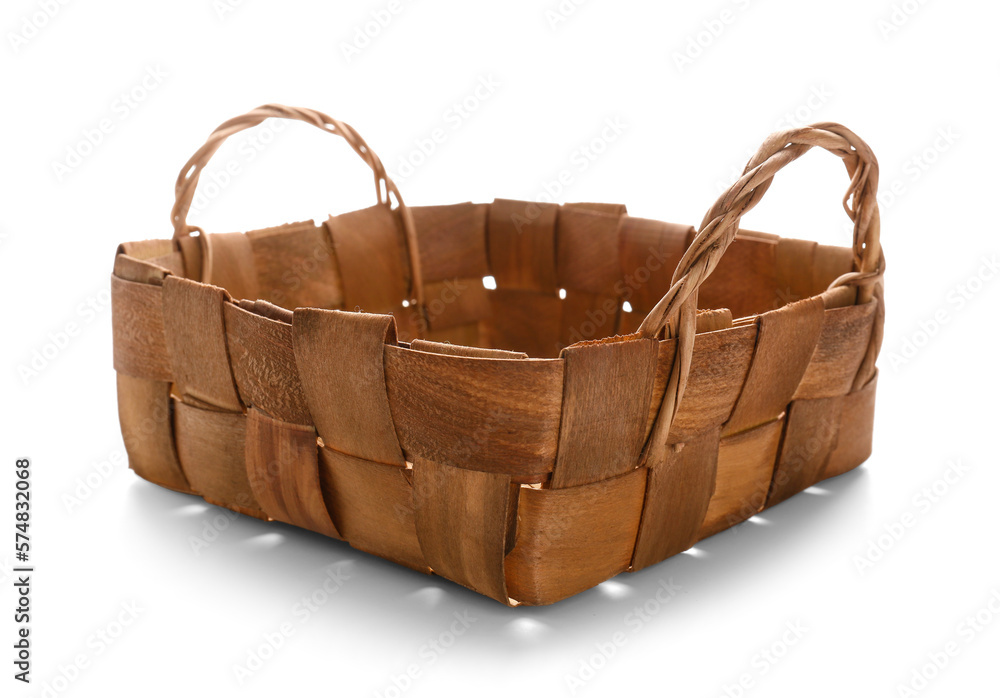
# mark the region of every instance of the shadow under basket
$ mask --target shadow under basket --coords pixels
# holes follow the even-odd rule
[[[876,378],[884,312],[877,204],[877,162],[865,143],[844,127],[829,123],[778,133],[767,140],[740,178],[709,211],[699,228],[628,216],[622,205],[588,203],[557,205],[516,200],[407,208],[378,158],[351,127],[315,111],[269,104],[219,126],[178,178],[173,238],[121,244],[112,275],[114,350],[121,426],[131,468],[152,482],[255,517],[305,527],[421,572],[437,574],[506,604],[550,605],[621,573],[651,566],[823,480],[857,467],[870,455]],[[375,173],[378,204],[317,223],[310,221],[243,233],[207,234],[185,222],[202,168],[226,137],[271,117],[296,119],[343,137]],[[844,207],[854,222],[854,245],[845,249],[739,229],[740,217],[758,202],[778,169],[817,145],[844,159],[851,181]]]

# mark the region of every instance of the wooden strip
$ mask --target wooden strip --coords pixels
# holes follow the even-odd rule
[[[267,518],[253,492],[248,479],[245,457],[246,418],[242,413],[217,411],[193,406],[174,400],[174,426],[179,460],[185,474],[192,487],[209,502],[260,518]]]
[[[323,447],[320,451],[321,458],[320,479],[325,502],[337,529],[352,547],[384,558],[425,573],[431,572],[421,550],[416,531],[412,489],[405,468],[363,460]]]
[[[254,300],[259,297],[258,284],[254,253],[247,236],[242,233],[228,233],[206,235],[206,242],[211,247],[209,278],[213,285],[226,289],[234,298]]]
[[[746,229],[740,229],[738,232],[738,236],[742,238],[762,241],[776,244],[781,238],[776,234]]]
[[[696,313],[696,333],[704,333],[728,329],[733,327],[733,320],[731,311],[725,307],[718,309],[699,309]],[[634,311],[627,312],[623,310],[619,315],[619,327],[618,334],[634,334],[638,329],[645,316]],[[672,326],[668,320],[667,327]]]
[[[557,356],[562,347],[559,336],[563,307],[558,295],[542,295],[532,291],[507,291],[498,289],[487,294],[491,305],[490,319],[486,325],[486,342],[489,346],[511,351],[523,352],[534,358],[552,358]]]
[[[459,278],[473,278],[480,280],[489,273],[486,244],[486,227],[489,204],[460,203],[452,205],[424,206],[411,207],[418,239],[422,273],[426,283]]]
[[[118,412],[123,439],[131,468],[142,478],[167,488],[188,493],[193,492],[180,466],[174,442],[172,407],[169,382],[148,380],[117,373]]]
[[[668,444],[692,441],[706,431],[721,425],[730,415],[747,376],[756,338],[757,329],[755,324],[696,335],[690,371],[686,388],[668,437]],[[655,398],[651,406],[647,424],[647,432],[652,428],[675,357],[675,339],[661,341],[654,393]]]
[[[875,309],[873,313],[872,326],[868,344],[860,366],[851,387],[852,392],[859,390],[870,382],[877,370],[876,363],[884,338],[885,307],[884,294],[884,279],[878,279],[872,287],[872,300],[875,304]]]
[[[621,311],[621,299],[613,295],[604,295],[568,289],[563,300],[559,329],[559,349],[581,342],[614,336],[618,325],[618,317]]]
[[[715,490],[703,523],[696,537],[698,541],[746,520],[764,509],[776,461],[784,423],[783,418],[761,426],[721,439],[719,450]]]
[[[840,475],[862,464],[872,454],[872,440],[875,409],[875,397],[878,377],[877,373],[863,389],[845,395],[841,401],[841,412],[837,443],[820,477],[824,479]]]
[[[818,245],[814,256],[812,269],[813,277],[813,293],[819,294],[825,291],[834,280],[853,269],[853,249],[849,247]]]
[[[260,297],[284,308],[309,307],[332,309],[341,307],[343,303],[340,275],[327,226],[317,226],[310,220],[246,233],[253,252],[258,277]]]
[[[526,290],[555,295],[557,288],[556,275],[555,230],[558,206],[554,204],[498,199],[490,207],[488,227],[488,244],[490,268],[499,289],[510,290]]]
[[[180,276],[195,281],[200,281],[202,277],[202,266],[204,254],[203,246],[205,241],[202,236],[183,236],[176,241],[182,256],[184,271]]]
[[[125,280],[116,276],[111,277],[111,289],[113,345],[113,366],[119,373],[154,381],[171,381],[172,369],[165,336],[161,286]]]
[[[725,308],[720,309],[708,310],[698,310],[696,314],[696,333],[713,332],[728,329],[733,326],[733,319],[731,311]]]
[[[401,342],[408,342],[423,336],[429,333],[426,316],[415,303],[408,303],[405,307],[402,302],[392,309],[391,313],[395,319],[395,325],[396,341]]]
[[[319,474],[317,436],[312,426],[297,425],[272,419],[260,411],[251,408],[247,411],[246,456],[247,476],[253,492],[262,509],[272,518],[336,538],[341,538],[327,510],[322,494]]]
[[[395,214],[382,204],[333,217],[327,221],[337,258],[343,291],[343,306],[349,310],[360,310],[370,313],[390,313],[407,299],[410,274],[404,237]]]
[[[496,349],[463,346],[419,339],[411,342],[410,348],[414,350],[441,354],[482,358],[513,359],[527,359],[528,355],[521,352],[512,352]]]
[[[628,472],[636,467],[645,441],[645,427],[651,401],[659,347],[656,339],[628,339],[573,346],[563,350],[561,357],[564,363],[562,414],[559,435],[559,447],[551,482],[552,489],[572,487],[610,478]]]
[[[597,202],[572,202],[563,204],[562,210],[578,210],[594,212],[613,215],[617,217],[621,217],[627,215],[627,209],[624,204],[620,204]]]
[[[814,277],[815,256],[819,245],[814,241],[808,241],[783,238],[778,240],[776,250],[776,277],[779,302],[789,303],[821,293],[826,288],[816,289]]]
[[[693,545],[706,515],[715,487],[720,434],[716,427],[684,445],[680,450],[665,445],[652,449],[647,460],[648,476],[642,517],[636,543],[631,570],[636,571],[657,563],[689,548]]]
[[[598,212],[583,208],[563,206],[559,211],[556,230],[557,264],[557,281],[561,287],[595,294],[614,295],[616,285],[622,277],[619,255],[620,242],[621,216],[613,213]]]
[[[133,258],[140,260],[148,260],[170,256],[175,250],[174,241],[167,239],[154,239],[152,240],[146,240],[122,243],[118,249],[118,254],[125,254]]]
[[[435,573],[506,604],[507,598],[503,564],[509,523],[519,489],[512,485],[510,477],[503,474],[480,472],[439,464],[432,461],[416,458],[413,467],[413,490],[416,530],[425,559]]]
[[[836,443],[839,426],[842,397],[794,400],[789,406],[785,430],[780,453],[773,477],[766,506],[773,506],[808,488],[817,482]]]
[[[433,329],[425,333],[425,338],[436,343],[441,343],[450,345],[477,346],[488,343],[483,340],[483,333],[484,327],[483,323],[477,322],[441,329]]]
[[[173,270],[150,261],[137,259],[126,254],[121,253],[116,255],[113,272],[114,276],[124,280],[153,285],[161,286],[164,278],[171,273],[178,273]]]
[[[424,352],[393,346],[385,346],[385,387],[390,411],[402,446],[411,458],[418,456],[446,465],[509,474],[518,482],[540,482],[552,469],[556,454],[562,399],[563,363],[557,360],[505,359],[467,357]]]
[[[724,436],[755,427],[771,421],[784,412],[796,391],[817,344],[824,321],[824,307],[821,297],[812,297],[763,314],[758,318],[759,330],[754,356],[742,391],[731,416],[723,430]]]
[[[622,476],[578,487],[557,490],[522,487],[519,496],[517,539],[505,562],[507,594],[522,604],[533,605],[550,604],[590,588],[627,569],[630,563],[638,529],[647,473],[643,467]]]
[[[295,311],[293,323],[294,353],[309,410],[320,436],[328,447],[361,459],[397,465],[404,463],[386,395],[386,380],[382,360],[386,345],[395,345],[395,324],[393,316],[299,308]]]
[[[271,319],[228,302],[224,310],[228,339],[228,346],[233,373],[241,401],[248,406],[254,406],[278,420],[295,424],[311,424],[312,420],[305,397],[295,361],[291,312],[285,322]],[[260,308],[262,304],[248,306]]]
[[[741,231],[712,274],[699,288],[699,306],[710,308],[731,308],[734,318],[746,317],[774,309],[786,302],[779,296],[776,275],[776,260],[777,238],[764,239],[747,231]]]
[[[240,412],[242,407],[230,366],[223,309],[226,299],[226,292],[220,288],[172,276],[165,279],[163,287],[163,312],[167,347],[170,357],[176,390],[187,403]]]
[[[669,289],[673,272],[688,246],[688,242],[694,233],[695,228],[653,220],[626,216],[622,221],[620,236],[621,248],[619,257],[621,265],[622,291],[621,296],[630,303],[640,322]]]
[[[852,385],[868,347],[876,304],[872,302],[862,305],[854,305],[826,310],[822,329],[814,352],[794,395],[794,399],[810,399],[843,395],[851,391]]]
[[[491,309],[488,296],[489,292],[483,285],[481,278],[454,278],[440,282],[430,282],[425,284],[425,310],[427,323],[430,330],[436,331],[469,324],[473,324],[488,317]]]
[[[294,315],[292,311],[286,309],[263,300],[258,300],[251,302],[244,300],[236,303],[241,308],[270,319],[286,324],[291,325]]]

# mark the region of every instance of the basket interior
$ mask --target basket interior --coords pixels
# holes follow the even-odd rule
[[[398,213],[378,206],[335,216],[320,224],[309,221],[237,234],[211,235],[210,282],[226,288],[235,299],[262,300],[288,310],[305,307],[391,313],[396,317],[398,340],[406,342],[418,337],[448,343],[518,352],[537,358],[556,357],[563,348],[580,341],[634,332],[651,308],[669,288],[673,271],[696,231],[687,226],[628,216],[623,206],[604,204],[548,205],[497,199],[494,203],[412,207],[425,286],[425,316],[407,298],[410,268]],[[719,311],[700,318],[698,331],[724,329],[747,318],[823,292],[833,280],[852,268],[851,250],[743,230],[699,293],[699,308]],[[181,248],[185,276],[199,279],[204,245],[190,238]]]

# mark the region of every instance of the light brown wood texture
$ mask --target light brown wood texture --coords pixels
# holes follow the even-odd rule
[[[508,475],[467,470],[416,458],[413,467],[413,494],[416,529],[424,557],[434,572],[506,604],[507,597],[503,563],[509,529],[519,490]]]
[[[172,408],[169,383],[138,378],[119,372],[117,376],[118,409],[123,439],[130,466],[140,477],[165,487],[183,492],[193,492],[181,468],[176,451]]]
[[[240,512],[317,531],[421,572],[434,572],[507,605],[555,603],[624,571],[646,568],[825,479],[859,466],[871,453],[876,381],[885,310],[876,159],[866,143],[841,125],[829,123],[790,129],[767,138],[742,175],[710,208],[698,228],[629,216],[620,204],[512,201],[408,207],[374,151],[352,127],[314,110],[266,104],[219,126],[178,175],[171,218],[174,240],[149,240],[119,245],[112,276],[112,320],[121,427],[130,465],[140,477]],[[341,215],[240,233],[209,234],[186,220],[199,177],[226,138],[267,118],[297,119],[343,139],[373,172],[377,205]],[[842,159],[850,179],[843,206],[854,227],[852,245],[838,248],[740,228],[743,216],[758,204],[779,171],[816,147]]]
[[[775,505],[804,490],[817,482],[836,443],[841,419],[841,396],[836,397],[796,400],[790,404],[780,454],[773,476],[766,506]]]
[[[311,424],[311,418],[295,360],[291,316],[285,322],[263,315],[269,312],[266,306],[257,305],[257,312],[227,302],[224,312],[231,366],[241,400],[245,405],[252,406],[277,419],[295,424]]]
[[[447,343],[417,339],[409,344],[412,350],[449,355],[484,358],[507,359],[528,359],[528,355],[522,352],[513,352],[497,349],[467,346],[463,346]]]
[[[174,400],[174,430],[179,461],[186,477],[193,489],[210,502],[262,518],[267,518],[253,494],[247,474],[245,454],[246,421],[242,413],[225,412],[200,408]]]
[[[416,530],[412,489],[407,470],[403,466],[388,465],[360,459],[322,447],[320,476],[324,499],[338,531],[354,548],[371,553],[425,573],[431,572],[422,552]]]
[[[175,241],[165,240],[147,240],[143,241],[124,243],[119,245],[114,274],[128,280],[145,282],[146,280],[130,274],[120,269],[118,258],[124,257],[128,258],[121,263],[128,265],[129,261],[136,262],[144,262],[151,266],[163,268],[175,274],[184,275],[185,267],[183,257]]]
[[[183,273],[178,275],[193,281],[202,281],[202,273],[204,257],[204,237],[200,235],[196,237],[185,235],[174,241],[179,249],[182,258],[183,266]]]
[[[837,445],[831,453],[821,474],[820,479],[830,478],[844,473],[856,467],[871,456],[877,373],[863,388],[843,396],[840,401],[841,413],[837,438]]]
[[[842,396],[850,391],[869,343],[876,302],[825,310],[823,325],[815,350],[795,392],[794,399]]]
[[[526,605],[550,604],[589,588],[627,569],[630,563],[642,508],[642,498],[646,477],[645,469],[638,469],[624,475],[588,485],[556,490],[521,487],[518,507],[516,544],[506,559],[507,592],[514,599]]]
[[[271,518],[302,527],[336,538],[341,538],[331,519],[324,501],[320,484],[317,436],[314,428],[275,420],[255,409],[249,409],[246,420],[246,463],[248,480],[255,497],[263,511]]]
[[[771,483],[784,423],[783,418],[761,426],[720,439],[715,490],[697,538],[703,539],[750,518],[764,508]]]
[[[526,353],[531,357],[548,358],[556,357],[561,349],[558,339],[558,332],[561,321],[563,305],[557,294],[545,295],[523,290],[502,290],[498,288],[488,294],[491,305],[491,321],[485,336],[487,344],[500,349]]]
[[[113,276],[129,281],[138,282],[142,284],[162,285],[162,281],[168,274],[175,273],[183,274],[183,264],[179,263],[171,269],[155,262],[132,257],[124,253],[119,253],[115,258]],[[176,255],[177,261],[181,263],[179,255]]]
[[[316,226],[312,220],[248,232],[247,236],[252,250],[257,274],[260,298],[290,310],[307,306],[329,309],[339,308],[344,304],[337,262],[327,226]]]
[[[488,318],[490,314],[489,291],[482,285],[482,278],[457,278],[428,282],[425,287],[426,301],[425,305],[426,319],[423,335],[432,331],[443,330],[471,324],[475,325],[481,320]],[[410,307],[410,315],[416,310]],[[418,327],[422,322],[417,318]]]
[[[622,279],[622,296],[633,306],[636,317],[636,326],[670,288],[672,273],[687,248],[690,237],[694,234],[694,227],[642,218],[625,217],[622,223],[620,238],[620,258]]]
[[[490,208],[488,226],[489,258],[490,268],[500,290],[524,290],[553,294],[557,291],[556,268],[556,220],[559,207],[553,204],[496,199]]]
[[[187,403],[232,411],[243,411],[231,370],[227,345],[224,315],[226,293],[223,289],[171,276],[163,284],[163,314],[167,348],[169,353],[176,390]]]
[[[740,231],[727,254],[722,256],[714,272],[699,288],[698,294],[700,307],[707,308],[729,307],[735,318],[747,317],[777,308],[785,301],[780,297],[776,274],[776,241],[751,237],[748,231]]]
[[[697,335],[686,390],[678,411],[670,429],[670,443],[685,442],[712,428],[719,426],[728,419],[744,384],[751,363],[757,332],[755,324]],[[673,339],[661,344],[656,394],[661,394],[660,385],[666,385],[675,350]]]
[[[622,217],[615,213],[606,213],[566,206],[559,211],[556,230],[557,262],[557,281],[560,287],[597,294],[612,295],[621,277],[619,233]]]
[[[424,278],[427,283],[469,278],[478,280],[489,274],[486,227],[490,206],[483,204],[464,203],[451,205],[411,207],[420,244],[420,257]],[[429,300],[434,294],[428,293]]]
[[[658,356],[658,341],[649,340],[606,342],[578,345],[563,350],[564,376],[559,448],[550,485],[553,489],[571,487],[608,479],[628,472],[636,467],[645,441],[645,428],[651,400]]]
[[[396,465],[404,463],[387,399],[383,356],[386,344],[395,343],[395,328],[392,316],[299,308],[295,313],[293,322],[294,351],[308,406],[318,432],[327,447],[361,459]]]
[[[605,338],[614,333],[619,321],[621,301],[616,296],[569,289],[565,289],[565,298],[561,300],[561,314],[555,346],[560,351],[565,348],[578,343]]]
[[[118,276],[111,276],[111,289],[113,346],[113,366],[119,373],[155,381],[169,381],[172,375],[170,360],[167,350],[162,303],[162,285],[124,280]]]
[[[331,217],[327,221],[337,259],[343,291],[343,304],[347,310],[359,310],[369,313],[388,313],[396,309],[409,295],[409,274],[407,270],[405,244],[393,214],[380,205]]]
[[[449,465],[479,470],[508,473],[518,482],[540,482],[552,471],[558,442],[564,366],[557,360],[521,359],[503,359],[446,355],[386,345],[384,373],[392,424],[406,453]]]
[[[704,520],[715,488],[719,443],[719,430],[715,428],[686,443],[679,450],[672,445],[661,444],[655,447],[647,460],[648,475],[641,522],[637,537],[631,569],[635,571],[659,562],[692,546]]]
[[[814,297],[787,305],[780,309],[762,314],[757,319],[758,331],[753,360],[736,405],[722,432],[725,436],[758,426],[776,418],[784,412],[797,388],[813,354],[823,324],[824,308],[821,298]]]
[[[251,246],[248,236],[242,233],[208,234],[204,239],[209,250],[208,261],[208,268],[203,268],[203,280],[209,280],[212,284],[226,289],[233,298],[254,300],[260,297],[254,252]]]

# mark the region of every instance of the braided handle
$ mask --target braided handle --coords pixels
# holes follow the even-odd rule
[[[406,207],[396,186],[389,177],[381,161],[354,128],[319,111],[276,104],[267,104],[224,122],[212,132],[205,143],[189,159],[178,176],[175,187],[175,202],[171,212],[171,222],[174,228],[174,240],[189,235],[194,231],[202,232],[200,228],[187,224],[187,217],[202,171],[217,150],[230,136],[259,124],[270,117],[303,121],[320,129],[342,137],[373,171],[378,203],[392,207],[392,198],[396,202],[404,230],[411,269],[411,287],[419,307],[423,307],[423,287],[414,222],[410,210]]]
[[[855,284],[859,286],[858,304],[871,299],[873,284],[881,272],[883,261],[879,237],[879,215],[877,201],[878,163],[869,146],[848,128],[835,123],[820,123],[808,127],[777,132],[767,139],[746,166],[743,176],[722,195],[705,215],[699,231],[676,268],[670,289],[645,318],[638,331],[642,337],[657,337],[669,321],[678,317],[683,306],[711,273],[736,236],[742,216],[757,204],[770,186],[776,172],[815,146],[820,146],[843,159],[851,180],[843,201],[845,211],[854,223],[854,270],[834,281],[833,286]]]
[[[712,272],[736,236],[742,216],[757,204],[770,186],[776,172],[815,146],[820,146],[843,159],[851,180],[843,201],[844,209],[854,224],[854,270],[835,280],[830,286],[858,285],[857,303],[867,303],[873,296],[875,283],[882,274],[884,263],[880,242],[880,227],[877,201],[878,163],[869,146],[853,132],[839,124],[827,122],[806,127],[778,132],[768,137],[747,165],[742,176],[720,197],[706,214],[699,231],[680,261],[673,275],[671,287],[643,321],[638,331],[640,337],[657,338],[667,325],[677,338],[677,354],[661,409],[668,430],[684,391],[693,349],[698,288]]]

